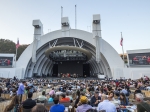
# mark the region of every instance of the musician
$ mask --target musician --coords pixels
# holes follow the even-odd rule
[[[70,74],[68,72],[67,76],[70,77]]]
[[[60,77],[60,74],[58,72],[58,77]]]

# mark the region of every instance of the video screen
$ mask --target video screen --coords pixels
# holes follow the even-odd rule
[[[13,57],[0,57],[0,67],[12,67],[13,63]]]
[[[150,53],[136,53],[134,54],[128,54],[129,60],[129,64],[130,66],[141,65],[145,65],[150,66]]]

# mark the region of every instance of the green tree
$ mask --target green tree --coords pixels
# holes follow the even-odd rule
[[[20,45],[17,51],[17,61],[18,59],[23,52],[28,46],[29,45]]]
[[[16,45],[13,41],[6,39],[0,39],[0,53],[5,53],[16,54]],[[22,53],[28,46],[29,45],[20,45],[17,52],[17,61],[18,59]]]
[[[15,47],[15,43],[13,41],[6,39],[0,39],[0,53],[11,53],[15,54],[16,50]]]

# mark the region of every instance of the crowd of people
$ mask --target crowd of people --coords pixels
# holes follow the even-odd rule
[[[14,77],[14,79],[1,79],[0,82],[0,97],[2,93],[3,94],[10,94],[11,98],[11,104],[7,105],[4,111],[4,112],[8,112],[13,109],[13,112],[20,112],[21,110],[20,108],[26,109],[31,112],[63,112],[67,111],[74,112],[127,112],[131,109],[126,108],[128,107],[137,109],[137,112],[146,112],[144,111],[150,112],[150,106],[148,102],[144,100],[144,95],[141,90],[150,90],[150,81],[149,77],[145,76],[142,78],[137,80],[125,79],[120,79],[116,80],[108,79],[103,80],[93,79],[87,79],[81,80],[77,79],[61,80],[61,78],[52,80],[50,79],[41,79],[43,78],[35,79],[30,78],[32,79],[19,80]],[[32,97],[35,92],[41,92],[41,96],[40,94],[36,99],[32,99]],[[22,98],[25,93],[27,95],[27,99],[23,102]],[[49,109],[44,106],[45,103],[50,104],[52,104]],[[66,107],[62,104],[65,103],[69,103],[69,107],[66,111]],[[49,88],[50,91],[47,94],[44,88]],[[132,100],[129,97],[132,93],[134,96]],[[134,99],[135,103],[135,104],[132,102]],[[132,88],[133,90],[130,89]]]

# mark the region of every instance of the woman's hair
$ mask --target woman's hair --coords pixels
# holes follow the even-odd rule
[[[107,94],[110,95],[112,93],[113,93],[113,97],[114,97],[114,93],[115,92],[111,91]]]
[[[125,94],[124,93],[120,93],[121,96],[123,96],[123,99],[120,98],[121,102],[123,102],[127,104],[127,100]]]
[[[38,104],[40,105],[37,105],[33,107],[31,112],[48,112],[46,108],[42,105]]]
[[[103,87],[99,90],[103,93],[104,93],[104,91]]]

